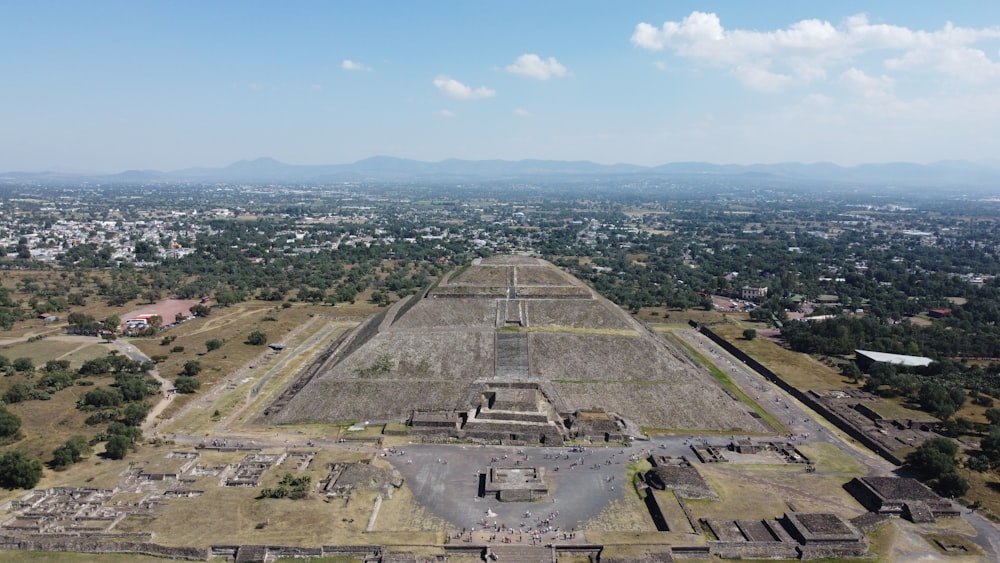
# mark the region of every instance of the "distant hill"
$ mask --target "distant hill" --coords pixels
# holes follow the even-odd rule
[[[601,164],[588,161],[524,160],[473,160],[447,159],[436,163],[384,156],[375,156],[352,163],[319,165],[292,165],[267,157],[239,161],[222,168],[192,168],[166,172],[151,170],[130,170],[110,175],[90,175],[49,172],[0,172],[0,181],[52,182],[80,180],[117,183],[172,182],[250,182],[301,183],[411,181],[470,181],[527,179],[638,177],[735,177],[797,181],[852,183],[868,185],[891,185],[953,187],[970,186],[979,187],[1000,185],[1000,162],[975,163],[966,161],[947,161],[925,164],[899,162],[867,164],[847,167],[828,162],[808,163],[790,162],[767,164],[716,164],[704,162],[676,162],[655,166],[644,166],[629,164]]]

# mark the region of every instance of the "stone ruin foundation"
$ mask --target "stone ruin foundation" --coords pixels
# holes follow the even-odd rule
[[[498,500],[504,502],[527,502],[542,499],[548,494],[548,487],[544,481],[544,468],[528,467],[492,467],[481,474],[481,483],[482,497],[495,495]]]

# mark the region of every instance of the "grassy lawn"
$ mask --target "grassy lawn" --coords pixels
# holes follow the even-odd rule
[[[808,355],[788,350],[764,338],[745,340],[742,336],[744,327],[739,325],[727,324],[710,327],[713,331],[773,371],[790,384],[800,390],[821,389],[839,389],[856,387],[838,372]]]
[[[825,442],[814,442],[816,443],[802,445],[796,447],[816,465],[818,471],[825,474],[840,474],[851,477],[861,475],[866,472],[865,466],[850,455],[833,445]]]

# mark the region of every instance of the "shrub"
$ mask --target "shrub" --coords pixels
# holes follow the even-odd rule
[[[202,367],[199,361],[195,360],[188,360],[184,365],[182,373],[183,377],[184,376],[192,377],[198,375],[202,371]]]
[[[175,389],[180,393],[188,394],[196,392],[201,387],[201,382],[196,378],[188,376],[180,376],[174,381]]]
[[[250,345],[258,346],[266,344],[267,340],[266,334],[258,330],[254,330],[247,338],[246,343]]]
[[[181,353],[185,350],[184,346],[174,346],[171,350],[171,352],[176,353]]]
[[[286,473],[283,477],[278,487],[261,489],[260,498],[289,498],[295,500],[302,499],[306,497],[310,488],[311,476],[294,477],[291,473]]]
[[[224,344],[224,340],[216,338],[209,340],[205,342],[207,353],[221,348]]]
[[[15,371],[20,372],[33,372],[35,368],[34,364],[32,359],[27,357],[22,357],[14,360],[12,365]]]
[[[121,404],[122,400],[121,396],[118,392],[105,388],[101,387],[88,391],[82,395],[78,402],[78,408],[96,408],[115,407]]]
[[[30,399],[32,389],[27,385],[23,383],[15,383],[4,393],[3,398],[4,403],[9,404],[18,403]]]
[[[87,439],[83,436],[78,435],[72,437],[64,444],[53,451],[52,467],[58,469],[64,469],[69,466],[80,461],[92,453],[92,449]]]

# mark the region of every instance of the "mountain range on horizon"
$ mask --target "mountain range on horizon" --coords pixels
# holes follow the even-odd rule
[[[348,182],[465,181],[574,178],[647,177],[747,177],[844,183],[954,187],[967,186],[987,186],[1000,184],[1000,162],[943,161],[926,164],[902,162],[879,163],[843,166],[828,162],[807,163],[793,162],[766,164],[716,164],[704,162],[674,162],[656,166],[625,164],[602,164],[586,161],[539,160],[471,160],[453,159],[431,162],[384,156],[375,156],[348,164],[306,165],[287,164],[269,157],[241,160],[221,168],[199,167],[166,172],[154,170],[128,170],[113,174],[62,173],[54,172],[0,172],[0,181],[54,182],[75,180],[114,183],[199,182],[336,183]]]

